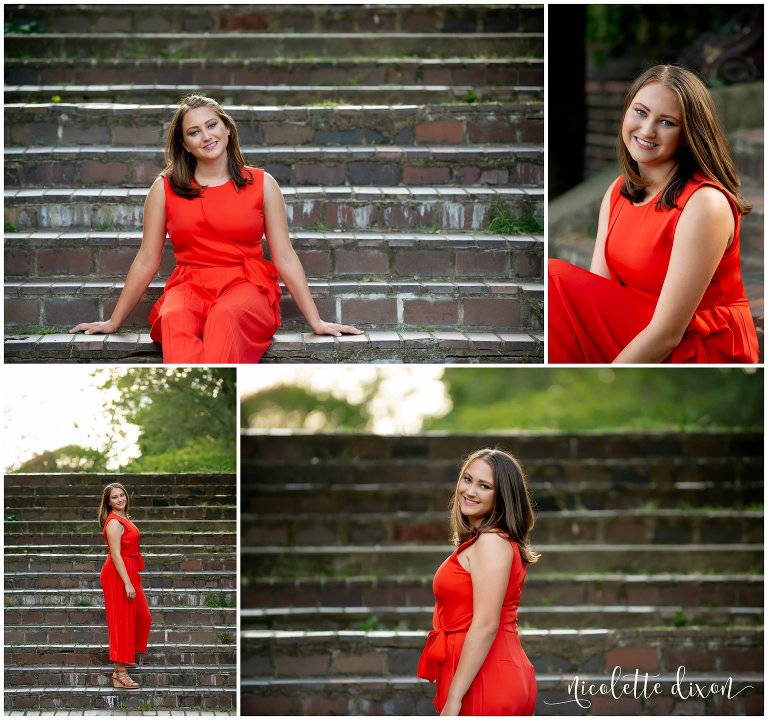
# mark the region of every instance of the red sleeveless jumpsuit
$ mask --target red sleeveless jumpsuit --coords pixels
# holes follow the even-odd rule
[[[140,534],[137,527],[129,520],[110,512],[105,521],[103,532],[106,541],[106,528],[109,521],[116,520],[123,525],[124,531],[121,537],[121,556],[130,580],[136,592],[135,600],[129,600],[125,590],[125,586],[116,569],[109,553],[101,571],[100,578],[103,589],[110,648],[109,659],[113,662],[128,665],[135,665],[136,653],[146,653],[151,621],[151,616],[138,573],[145,568],[139,548]]]
[[[188,199],[173,193],[168,177],[164,177],[166,225],[177,264],[149,317],[151,338],[162,345],[164,363],[257,363],[271,343],[272,338],[280,323],[279,307],[281,292],[275,267],[263,257],[261,241],[264,234],[264,170],[247,167],[242,172],[254,180],[238,190],[231,180],[223,185],[204,188],[200,197]]]
[[[548,319],[547,350],[549,363],[610,363],[651,320],[668,270],[676,226],[685,205],[695,191],[704,186],[720,186],[697,174],[685,187],[677,201],[677,207],[670,210],[656,210],[655,199],[638,207],[620,194],[621,177],[614,183],[610,200],[609,228],[605,246],[605,258],[611,277],[606,278],[558,259],[549,260],[547,305]],[[759,356],[758,339],[743,284],[740,261],[740,216],[730,197],[735,223],[734,239],[725,252],[679,344],[664,361],[668,363],[757,363]]]
[[[525,578],[526,570],[516,543],[510,541],[515,551],[507,589],[503,601],[497,634],[484,662],[463,698],[460,715],[469,716],[507,715],[511,716],[532,715],[536,702],[537,690],[534,670],[521,645],[517,631],[517,612]],[[460,545],[442,564],[434,577],[433,590],[436,600],[433,617],[433,630],[429,635],[418,665],[418,676],[436,682],[436,695],[434,703],[438,713],[444,709],[452,680],[459,662],[463,645],[473,617],[473,591],[471,575],[460,564],[457,555],[476,540],[476,535]]]

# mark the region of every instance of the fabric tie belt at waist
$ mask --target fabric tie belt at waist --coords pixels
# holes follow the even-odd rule
[[[434,682],[438,679],[441,665],[445,662],[447,650],[447,635],[453,633],[468,632],[471,622],[471,617],[463,621],[441,628],[434,629],[428,634],[425,648],[421,655],[418,665],[417,676]],[[517,619],[512,619],[499,625],[498,631],[517,632]]]
[[[140,552],[134,553],[127,553],[121,551],[121,557],[138,557],[138,564],[137,569],[142,572],[145,568],[143,558]],[[108,553],[108,558],[111,562],[112,558],[111,553]]]

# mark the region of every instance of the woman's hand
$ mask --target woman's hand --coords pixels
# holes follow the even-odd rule
[[[93,334],[111,334],[116,332],[120,327],[110,320],[104,321],[85,323],[81,323],[69,330],[69,333],[83,332],[88,335]]]
[[[364,333],[363,331],[352,326],[334,323],[330,323],[321,320],[316,326],[312,327],[314,334],[319,335],[332,335],[337,337],[343,334],[359,335]]]
[[[461,700],[454,700],[449,697],[441,713],[441,716],[459,716],[461,708]]]
[[[125,588],[126,594],[129,600],[134,600],[136,597],[136,592],[131,582],[125,583]]]

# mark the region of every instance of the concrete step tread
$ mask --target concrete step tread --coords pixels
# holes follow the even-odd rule
[[[111,688],[80,686],[75,685],[63,688],[54,686],[48,687],[35,686],[29,687],[25,686],[5,687],[3,692],[5,696],[35,696],[48,695],[54,693],[60,693],[64,695],[100,695],[111,694]],[[143,687],[130,691],[132,695],[156,695],[160,693],[167,695],[189,696],[198,693],[204,695],[235,695],[236,688],[212,686],[202,687],[167,687],[161,688]],[[120,711],[119,715],[128,714],[124,711]],[[114,692],[119,694],[120,690],[115,688]],[[155,710],[152,714],[163,714]],[[205,712],[200,714],[208,715],[212,712]],[[72,714],[82,715],[81,711]],[[145,710],[141,715],[147,715]]]
[[[112,41],[131,40],[138,42],[142,40],[172,40],[181,39],[193,41],[222,40],[234,42],[241,40],[264,42],[268,39],[292,39],[301,40],[318,38],[318,33],[312,32],[269,33],[239,32],[203,32],[186,31],[182,32],[150,32],[66,33],[60,32],[27,34],[23,38],[39,40],[41,44],[60,39],[71,39],[80,42],[107,38]],[[325,30],[321,33],[324,39],[342,42],[346,39],[356,38],[376,42],[386,39],[428,39],[440,37],[460,43],[465,40],[471,47],[471,41],[478,38],[503,40],[517,38],[544,38],[544,32],[490,32],[484,33],[436,32],[427,33],[415,32],[380,31],[372,32],[336,32]],[[6,34],[6,40],[18,38],[18,35]]]
[[[477,280],[465,282],[406,280],[397,281],[375,280],[370,281],[353,279],[335,280],[319,280],[308,278],[308,285],[311,290],[320,291],[324,290],[333,294],[356,293],[379,294],[388,294],[398,293],[433,295],[476,294],[515,294],[518,289],[530,293],[544,293],[544,283],[497,280]],[[109,281],[87,280],[80,281],[48,279],[44,280],[10,281],[5,282],[6,296],[10,294],[82,294],[91,295],[122,289],[125,283],[121,281]],[[162,280],[155,280],[149,283],[148,289],[162,289],[166,283]],[[280,285],[285,287],[281,280]]]
[[[370,158],[390,160],[399,159],[411,160],[419,158],[438,159],[450,159],[468,157],[477,159],[481,156],[487,158],[513,158],[519,156],[538,156],[543,154],[543,146],[535,144],[483,144],[463,145],[441,144],[406,145],[357,145],[306,146],[302,145],[241,146],[242,153],[268,161],[274,156],[283,159],[298,158],[337,159],[341,157],[352,160],[360,158]],[[4,153],[7,160],[21,158],[30,160],[39,157],[43,159],[76,157],[81,156],[89,158],[96,154],[107,156],[103,160],[113,162],[129,156],[139,156],[141,160],[151,159],[158,160],[164,158],[164,150],[154,146],[83,145],[78,147],[70,146],[30,146],[4,147]]]
[[[144,677],[154,672],[213,672],[230,673],[236,670],[236,665],[197,665],[193,664],[187,665],[143,665],[137,666],[137,675],[141,674]],[[5,666],[4,673],[29,673],[32,668],[36,672],[100,672],[111,673],[114,669],[114,665],[67,666],[65,671],[60,665],[37,665],[24,667]]]
[[[374,545],[326,545],[289,547],[264,545],[260,546],[241,546],[241,555],[285,555],[294,554],[313,555],[328,554],[351,555],[396,554],[410,555],[422,553],[442,553],[455,550],[453,545],[427,543],[418,545],[404,543],[396,546]],[[722,544],[691,543],[686,545],[674,544],[625,544],[613,543],[607,544],[600,543],[590,545],[590,554],[602,552],[628,552],[639,555],[644,553],[648,555],[689,553],[694,550],[701,552],[722,552]],[[536,544],[536,549],[543,555],[547,553],[583,553],[585,548],[571,544]],[[728,549],[730,553],[743,552],[754,552],[763,550],[764,545],[742,543]]]
[[[220,596],[233,596],[237,591],[233,588],[167,588],[143,587],[145,594],[152,597],[180,595],[190,595],[203,597],[215,595]],[[101,597],[103,592],[100,584],[95,583],[93,588],[65,588],[57,589],[47,588],[44,595],[47,600],[55,599],[70,600],[75,597],[79,598],[88,595],[95,594]],[[38,588],[21,588],[11,589],[6,587],[3,591],[6,599],[29,595],[34,597],[41,592]],[[208,607],[203,604],[195,607]],[[41,603],[46,606],[51,603]]]
[[[409,616],[421,614],[432,614],[435,605],[398,607],[384,606],[356,607],[352,606],[274,607],[264,609],[250,608],[241,608],[240,615],[242,620],[265,619],[276,617],[318,617],[338,615],[361,616],[368,616],[372,614],[384,614],[396,616]],[[520,607],[518,611],[522,617],[530,614],[575,615],[580,613],[591,614],[617,614],[626,613],[637,615],[675,614],[683,605],[665,606],[617,605],[613,606],[603,605],[579,605],[575,606],[561,605],[542,607]],[[711,614],[716,615],[729,614],[739,616],[763,616],[764,607],[723,607],[715,608],[686,606],[685,610],[695,612],[697,616]]]
[[[149,650],[153,652],[161,651],[166,649],[177,650],[202,651],[217,650],[232,650],[236,648],[233,644],[217,643],[150,643]],[[109,650],[109,643],[57,643],[54,645],[46,645],[47,650],[53,648],[60,651],[75,650]],[[38,649],[41,647],[37,644],[16,644],[13,646],[16,651],[27,649]],[[142,663],[140,667],[156,669],[156,667]]]
[[[410,187],[402,186],[389,187],[385,186],[294,186],[282,188],[282,192],[286,199],[322,198],[327,197],[337,199],[360,199],[374,202],[385,199],[412,199],[426,201],[438,200],[443,202],[447,199],[506,199],[527,197],[544,198],[544,188],[496,188],[484,186],[414,186]],[[57,201],[61,202],[122,201],[137,203],[144,202],[149,191],[148,187],[140,188],[44,188],[4,189],[5,200],[22,200],[44,202]]]
[[[36,545],[32,548],[12,547],[4,547],[4,556],[41,557],[62,557],[75,560],[88,559],[99,559],[100,554],[106,556],[106,549],[95,552],[77,552],[81,549],[93,551],[93,545],[84,544],[78,545]],[[156,558],[201,558],[231,557],[237,553],[234,547],[225,546],[215,552],[206,552],[201,548],[191,547],[184,553],[173,551],[166,551],[162,548],[171,546],[164,546],[142,545],[142,555],[145,560]]]

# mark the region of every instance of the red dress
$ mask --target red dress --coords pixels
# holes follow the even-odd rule
[[[261,359],[280,323],[279,306],[281,293],[276,268],[263,257],[261,241],[264,234],[264,170],[245,167],[244,174],[253,176],[253,184],[247,184],[238,191],[232,180],[223,185],[204,188],[200,197],[188,199],[173,193],[168,178],[164,176],[166,224],[177,264],[149,317],[152,339],[162,344],[164,363],[256,363]]]
[[[656,211],[655,199],[638,207],[620,194],[621,176],[613,185],[610,200],[609,227],[605,247],[605,260],[611,275],[608,279],[560,260],[550,260],[548,268],[548,358],[550,363],[610,363],[651,320],[667,273],[677,222],[686,203],[698,188],[719,185],[698,175],[685,186],[677,202],[678,208]],[[670,363],[757,363],[759,355],[758,340],[742,280],[740,262],[740,216],[735,205],[729,198],[734,213],[735,225],[733,242],[726,250],[679,344],[664,361]]]
[[[151,617],[138,573],[145,568],[139,548],[139,540],[140,534],[137,527],[129,520],[110,512],[106,519],[103,530],[105,541],[107,524],[114,519],[123,525],[124,531],[121,537],[121,556],[130,580],[136,592],[135,600],[128,600],[123,581],[120,577],[109,553],[100,573],[101,584],[103,589],[110,647],[109,658],[112,662],[128,665],[135,665],[136,653],[146,653],[151,621]]]
[[[497,634],[483,664],[463,698],[460,716],[502,715],[532,715],[535,706],[537,690],[534,670],[521,645],[517,631],[517,611],[524,583],[526,572],[517,544],[510,541],[515,551],[508,584],[503,601]],[[457,555],[476,540],[476,536],[461,544],[442,564],[434,577],[433,590],[436,599],[433,617],[433,630],[429,635],[418,665],[418,676],[436,682],[435,708],[441,713],[446,703],[449,689],[460,658],[464,642],[473,617],[473,592],[471,576],[460,564]]]

